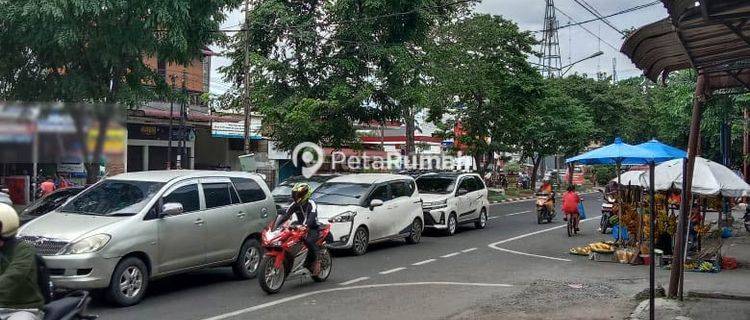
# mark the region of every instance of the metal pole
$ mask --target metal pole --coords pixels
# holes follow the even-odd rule
[[[182,127],[183,127],[182,134],[180,138],[182,141],[182,147],[181,151],[182,157],[184,163],[183,167],[189,167],[188,163],[187,146],[188,134],[189,130],[186,123],[187,119],[187,115],[189,106],[187,99],[188,99],[186,83],[187,69],[183,69],[182,89],[183,97],[181,117]]]
[[[649,268],[649,302],[650,306],[649,313],[649,319],[655,319],[655,257],[654,249],[655,233],[655,222],[656,218],[655,205],[655,162],[649,163],[650,175],[649,179],[650,185],[650,223],[649,246],[650,263]]]
[[[168,138],[167,161],[167,170],[172,169],[173,164],[172,163],[172,139],[173,123],[174,101],[174,91],[176,78],[172,74],[171,79],[172,84],[170,88],[170,106],[169,121]]]
[[[245,24],[244,28],[246,28],[244,43],[245,50],[244,55],[244,93],[243,91],[244,99],[244,151],[245,155],[250,153],[250,131],[251,121],[250,98],[250,70],[249,47],[250,37],[249,30],[249,18],[250,14],[249,9],[249,0],[245,0]]]
[[[682,186],[683,192],[683,196],[681,200],[681,210],[677,227],[678,233],[673,252],[673,257],[668,296],[673,297],[677,296],[684,265],[684,256],[685,236],[687,232],[687,224],[689,212],[690,212],[692,177],[694,170],[695,158],[698,152],[698,142],[700,130],[701,115],[702,105],[704,104],[706,97],[707,79],[704,73],[700,71],[697,80],[693,105],[689,139],[688,146],[688,157],[684,167],[683,182]]]
[[[621,221],[622,213],[622,206],[620,206],[620,210],[618,210],[618,227],[617,240],[618,242],[622,242],[622,225]],[[619,192],[621,185],[622,187],[621,180],[621,162],[618,161],[616,164],[616,171],[618,186],[618,196],[620,196]]]
[[[744,178],[746,182],[750,182],[750,162],[748,158],[750,155],[750,134],[748,126],[748,121],[750,121],[750,111],[746,105],[743,109],[744,122],[743,123],[743,172]]]

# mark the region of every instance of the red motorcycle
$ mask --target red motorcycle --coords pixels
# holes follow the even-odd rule
[[[330,233],[330,224],[321,225],[317,243],[320,249],[318,258],[320,262],[320,272],[318,276],[313,276],[305,264],[307,258],[308,250],[302,241],[307,234],[307,228],[300,225],[293,225],[288,221],[277,228],[273,228],[274,222],[261,233],[261,245],[265,250],[265,254],[261,262],[258,277],[261,288],[269,294],[273,294],[280,291],[289,275],[299,275],[303,276],[310,275],[315,282],[323,282],[328,278],[332,270],[332,257],[326,246],[327,239]]]

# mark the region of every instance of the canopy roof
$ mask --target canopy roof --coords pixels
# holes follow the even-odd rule
[[[665,144],[655,139],[650,140],[650,141],[642,143],[636,146],[651,151],[655,157],[660,158],[667,159],[667,158],[671,159],[686,158],[688,154],[684,151],[679,149]]]
[[[597,164],[616,164],[633,165],[644,164],[654,162],[660,162],[673,159],[674,157],[661,154],[657,155],[652,151],[625,143],[618,137],[612,144],[599,148],[590,151],[574,157],[566,159],[566,163]]]
[[[694,68],[706,72],[710,89],[728,89],[741,87],[750,90],[750,18],[750,0],[701,0],[698,7],[695,0],[661,0],[669,13],[670,17],[641,27],[627,38],[621,49],[650,80],[657,81],[660,75],[683,69]]]

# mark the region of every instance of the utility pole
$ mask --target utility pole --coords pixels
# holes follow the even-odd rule
[[[743,119],[744,117],[743,126],[743,172],[744,178],[746,182],[750,181],[750,162],[748,158],[750,155],[750,133],[748,129],[750,118],[750,111],[747,106],[743,106]]]
[[[168,138],[167,161],[167,168],[168,170],[173,168],[172,157],[172,142],[173,138],[172,134],[173,130],[173,123],[174,101],[174,92],[176,85],[176,79],[174,75],[171,75],[170,100],[169,126],[168,133]]]
[[[182,87],[182,91],[184,99],[182,105],[183,111],[181,114],[181,119],[183,130],[181,138],[182,142],[182,148],[181,152],[185,167],[189,167],[188,157],[187,152],[187,148],[188,134],[189,130],[186,123],[187,122],[189,106],[186,83],[187,74],[187,70],[186,66],[183,70]]]
[[[612,81],[614,83],[612,84],[617,83],[617,61],[615,57],[613,57],[612,60]]]
[[[561,72],[562,66],[559,42],[558,31],[559,27],[554,4],[554,0],[546,0],[546,4],[543,34],[541,44],[541,52],[542,54],[539,59],[539,64],[541,67],[541,74],[546,78],[550,78],[561,77]]]
[[[249,4],[250,0],[245,0],[245,21],[244,25],[245,31],[245,36],[243,45],[245,50],[244,55],[244,93],[243,91],[244,99],[243,98],[244,105],[244,154],[250,154],[250,133],[251,119],[250,96],[250,70],[249,47],[250,38],[249,27]]]

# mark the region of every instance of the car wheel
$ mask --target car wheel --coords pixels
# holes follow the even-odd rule
[[[232,266],[234,274],[241,279],[251,279],[256,277],[258,273],[258,270],[262,256],[260,245],[256,239],[248,238],[250,239],[245,240],[241,247],[240,252],[236,260]]]
[[[448,218],[447,223],[446,221],[447,227],[444,233],[448,236],[453,236],[456,232],[458,224],[456,215],[453,213],[451,213]]]
[[[352,244],[351,252],[355,255],[360,256],[358,255],[363,255],[366,253],[369,242],[369,236],[368,232],[366,228],[361,226],[356,229],[353,237]]]
[[[480,215],[478,219],[475,223],[475,228],[480,229],[484,229],[486,226],[488,220],[487,213],[485,208],[482,208],[480,212]]]
[[[422,223],[420,219],[416,218],[415,218],[411,226],[411,230],[409,236],[407,236],[406,241],[407,243],[411,244],[415,244],[420,242],[423,229]]]
[[[143,299],[148,285],[149,277],[146,266],[141,259],[134,257],[130,257],[121,261],[115,269],[106,292],[107,299],[112,303],[118,306],[125,307],[137,304]]]

